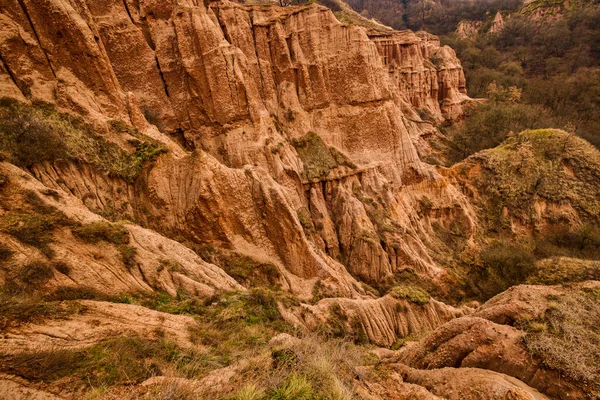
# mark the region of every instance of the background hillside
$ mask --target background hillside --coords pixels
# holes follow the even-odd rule
[[[473,97],[488,97],[497,102],[492,109],[486,108],[474,112],[471,124],[480,130],[476,135],[469,126],[454,139],[452,159],[460,159],[478,150],[500,144],[508,132],[537,127],[560,127],[576,133],[598,147],[600,143],[598,119],[600,112],[600,76],[598,70],[600,66],[600,9],[596,1],[469,1],[357,1],[349,0],[348,4],[365,18],[374,18],[396,29],[425,30],[440,36],[442,43],[450,46],[456,51],[465,71],[468,93]],[[501,93],[509,88],[515,88],[521,95],[511,98]]]

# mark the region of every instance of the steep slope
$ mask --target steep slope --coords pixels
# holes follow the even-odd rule
[[[315,5],[293,8],[242,6],[227,2],[199,4],[155,2],[55,3],[54,1],[5,3],[2,57],[7,84],[2,95],[52,102],[61,108],[82,114],[102,132],[108,121],[124,121],[171,150],[160,158],[148,176],[133,183],[107,176],[87,163],[41,163],[31,166],[34,175],[50,188],[60,188],[75,194],[94,210],[110,216],[134,218],[157,231],[220,247],[227,247],[272,263],[287,273],[287,286],[308,297],[313,289],[297,281],[321,277],[348,294],[362,291],[347,273],[375,284],[408,267],[434,279],[443,271],[436,266],[420,238],[430,236],[431,229],[410,216],[424,194],[439,208],[468,223],[470,210],[459,194],[430,167],[419,160],[417,149],[427,149],[418,136],[434,129],[420,118],[417,111],[424,110],[436,120],[459,116],[461,104],[467,100],[460,65],[449,48],[441,48],[435,38],[409,33],[370,36],[364,28],[340,24],[327,9]],[[190,155],[178,148],[165,134],[196,150]],[[123,143],[123,136],[108,135],[106,140]],[[47,16],[52,15],[56,23],[48,25]]]

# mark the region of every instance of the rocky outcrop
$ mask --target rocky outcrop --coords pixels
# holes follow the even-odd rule
[[[450,320],[463,315],[464,311],[457,309],[435,300],[431,299],[425,304],[417,304],[404,300],[398,300],[389,295],[376,299],[356,299],[332,298],[324,299],[313,306],[306,306],[302,312],[305,325],[317,329],[320,323],[327,327],[337,324],[342,324],[347,331],[352,335],[366,339],[370,342],[387,347],[394,345],[399,338],[417,337],[428,331],[432,330]]]
[[[3,336],[0,340],[0,351],[5,355],[36,351],[48,351],[60,349],[76,349],[88,347],[103,341],[113,339],[117,337],[133,337],[152,340],[162,338],[171,341],[184,348],[192,346],[188,329],[195,327],[196,323],[192,317],[176,315],[154,311],[137,305],[111,303],[107,302],[80,300],[81,301],[67,303],[67,306],[79,310],[67,319],[56,319],[16,328],[10,328],[3,332]]]
[[[131,224],[125,224],[124,228],[129,234],[128,244],[134,257],[128,266],[124,264],[122,254],[114,244],[105,242],[89,243],[77,237],[66,227],[60,227],[53,232],[50,248],[53,253],[53,262],[66,265],[53,272],[47,284],[52,287],[61,286],[70,286],[91,288],[107,294],[114,294],[162,290],[174,295],[181,289],[202,297],[210,296],[218,292],[244,289],[220,268],[204,261],[190,249],[153,231]],[[23,214],[23,197],[29,194],[37,197],[44,206],[63,214],[69,221],[66,225],[76,224],[109,223],[105,219],[89,211],[78,198],[66,192],[49,189],[26,173],[7,163],[0,163],[0,171],[9,183],[2,188],[2,215],[7,221],[14,217],[38,219],[35,215]],[[0,237],[15,252],[9,268],[3,269],[0,278],[4,283],[11,278],[11,274],[20,265],[45,259],[39,249],[22,243],[4,232]]]
[[[476,36],[482,23],[481,21],[475,21],[463,20],[458,23],[457,27],[456,32],[459,37],[463,39],[474,39]]]
[[[562,372],[552,368],[542,354],[532,355],[527,345],[526,335],[531,335],[532,328],[528,328],[529,322],[543,320],[544,315],[552,311],[552,299],[568,298],[574,296],[580,288],[597,288],[599,283],[591,281],[569,287],[520,285],[511,288],[486,302],[471,315],[451,320],[428,334],[418,342],[410,343],[391,359],[414,368],[432,370],[443,368],[476,368],[505,374],[521,381],[553,398],[589,398],[586,383],[574,380]],[[553,329],[562,330],[562,326],[556,325]]]
[[[453,50],[446,46],[441,47],[439,40],[436,36],[423,32],[402,31],[389,33],[385,32],[371,32],[370,37],[375,43],[392,78],[403,98],[422,116],[438,121],[443,117],[450,119],[458,118],[462,113],[462,107],[464,103],[470,100],[466,94],[466,82],[462,68]]]
[[[126,219],[136,222],[125,225],[136,253],[133,269],[126,267],[112,244],[85,244],[64,229],[51,246],[60,261],[75,265],[67,276],[56,272],[49,286],[80,285],[112,293],[159,290],[174,294],[180,289],[201,296],[243,288],[219,268],[168,237],[230,250],[273,265],[281,274],[280,286],[306,300],[312,297],[317,282],[341,297],[359,299],[367,297],[359,281],[390,284],[397,274],[407,270],[436,284],[449,278],[428,242],[441,242],[434,227],[460,220],[466,244],[474,232],[474,214],[463,195],[432,167],[419,159],[428,146],[420,136],[435,132],[434,123],[459,116],[466,97],[463,72],[453,52],[426,33],[375,31],[339,22],[329,9],[315,4],[299,7],[245,6],[231,2],[165,1],[1,0],[0,94],[33,104],[53,103],[62,111],[81,116],[93,133],[131,153],[131,141],[147,135],[168,149],[133,182],[103,171],[84,159],[38,163],[29,168],[35,179],[13,181],[36,192],[55,190],[59,200],[42,198],[71,218],[85,222]],[[455,312],[433,303],[416,313],[428,316],[422,325],[416,316],[385,315],[394,307],[384,297],[375,307],[381,315],[382,327],[368,329],[372,338],[391,345],[396,337],[434,327],[453,317]],[[371,299],[350,308],[367,323]],[[116,125],[137,128],[136,137],[111,129]]]
[[[498,11],[495,16],[489,29],[490,34],[491,33],[497,33],[499,32],[504,28],[505,22],[501,12],[499,11]]]

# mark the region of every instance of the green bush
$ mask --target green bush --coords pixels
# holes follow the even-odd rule
[[[89,243],[96,243],[100,241],[104,241],[118,245],[128,244],[130,240],[128,229],[120,225],[102,221],[99,221],[79,226],[71,229],[74,235]]]
[[[493,104],[489,103],[475,108],[467,117],[463,125],[450,129],[449,134],[450,143],[446,157],[452,162],[456,162],[484,149],[495,147],[502,143],[511,132],[516,133],[528,129],[544,128],[556,125],[549,113],[540,107],[522,104],[509,104],[505,103]]]
[[[121,120],[111,120],[107,121],[112,130],[118,133],[126,133],[134,136],[138,134],[138,130],[134,127],[129,125],[123,121]]]
[[[135,258],[137,254],[137,251],[135,247],[125,244],[123,244],[116,247],[119,252],[123,263],[128,270],[131,270],[135,265]]]
[[[21,167],[29,167],[36,163],[40,163],[68,157],[68,150],[54,121],[49,121],[45,112],[21,104],[14,100],[3,98],[0,102],[0,150],[6,154],[10,162]]]
[[[430,299],[429,294],[424,290],[416,286],[408,285],[404,285],[402,286],[396,286],[391,289],[389,293],[392,296],[397,299],[404,299],[416,304],[423,305],[428,303]]]

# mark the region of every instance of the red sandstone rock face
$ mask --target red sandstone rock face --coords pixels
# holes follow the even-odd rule
[[[178,232],[196,241],[208,241],[268,260],[288,272],[287,287],[302,287],[296,280],[325,280],[347,294],[362,291],[351,276],[376,283],[409,266],[433,280],[442,274],[423,243],[437,217],[415,219],[417,203],[425,196],[433,200],[434,208],[472,225],[472,213],[463,197],[428,165],[421,162],[416,149],[426,147],[419,136],[434,129],[419,117],[425,109],[434,120],[459,116],[464,100],[464,76],[454,53],[429,34],[408,32],[376,33],[361,27],[340,24],[328,9],[315,5],[300,7],[243,6],[228,1],[211,3],[209,8],[197,1],[108,1],[2,0],[0,48],[0,95],[52,102],[66,110],[81,114],[101,130],[109,119],[123,120],[168,146],[171,156],[163,156],[145,181],[134,186],[106,176],[83,165],[47,165],[35,167],[35,175],[49,187],[62,188],[83,199],[96,211],[102,211],[110,204],[130,204],[126,212],[146,220],[146,225],[162,232]],[[310,183],[304,174],[305,166],[289,141],[315,131],[325,143],[343,153],[357,168],[341,167]],[[180,134],[189,145],[208,153],[191,157],[165,134]],[[298,211],[308,208],[313,225],[323,227],[308,233],[298,221]],[[309,296],[309,287],[300,291]]]

